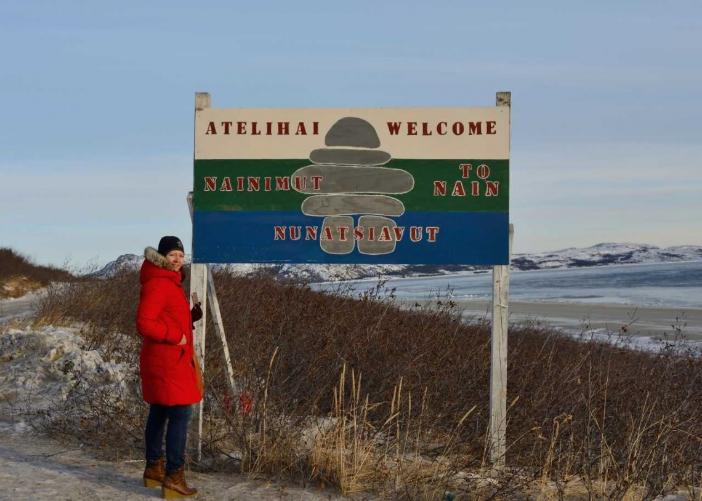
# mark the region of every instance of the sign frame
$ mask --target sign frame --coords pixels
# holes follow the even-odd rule
[[[493,265],[508,263],[509,205],[509,160],[510,108],[504,106],[460,108],[285,108],[281,109],[212,108],[208,105],[195,111],[193,261],[207,263],[275,263]]]
[[[508,296],[511,254],[514,229],[512,224],[508,224],[508,247],[506,263],[492,266],[493,289],[491,313],[492,317],[491,338],[490,391],[490,415],[488,433],[489,460],[498,469],[504,468],[506,460],[507,390],[507,352],[509,300]],[[234,393],[242,390],[234,379],[225,335],[218,304],[213,278],[207,262],[196,261],[195,246],[193,245],[193,262],[191,266],[191,292],[202,298],[203,321],[196,324],[194,337],[196,351],[204,374],[206,307],[208,298],[216,319],[217,331],[221,340],[231,388]],[[201,460],[201,450],[203,415],[203,401],[196,405],[194,418],[192,422],[197,461]],[[509,160],[509,143],[511,139],[511,92],[496,92],[496,107],[506,109],[508,133],[507,157]],[[199,113],[211,107],[210,93],[198,92],[195,96],[195,124]],[[191,193],[187,198],[194,228],[195,220]],[[194,160],[197,160],[197,130],[195,130],[194,141]]]

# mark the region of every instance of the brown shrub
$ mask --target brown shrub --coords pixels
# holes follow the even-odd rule
[[[53,281],[69,281],[75,277],[67,271],[53,266],[46,266],[34,264],[28,257],[24,256],[9,248],[0,248],[0,280],[12,276],[24,276],[37,281],[45,285]]]
[[[42,266],[32,263],[30,259],[9,248],[0,248],[0,298],[7,297],[19,297],[38,288],[45,286],[52,282],[64,282],[74,280],[74,276],[67,271],[51,266]]]
[[[330,482],[347,491],[357,490],[359,482],[395,496],[433,497],[443,489],[476,489],[457,482],[457,471],[476,471],[485,467],[485,436],[488,424],[489,326],[483,322],[466,323],[450,302],[436,303],[433,308],[402,308],[376,291],[360,299],[316,292],[304,286],[278,283],[268,277],[242,278],[216,272],[215,281],[237,380],[254,398],[254,412],[242,416],[228,386],[219,341],[208,327],[206,370],[207,451],[240,451],[241,466],[244,470],[270,472]],[[653,354],[624,349],[597,342],[573,340],[536,325],[511,326],[509,336],[507,469],[489,495],[507,496],[509,488],[536,480],[561,492],[577,478],[591,495],[620,497],[636,488],[646,496],[667,492],[680,485],[699,485],[702,463],[702,360],[665,352]],[[136,361],[139,339],[133,324],[139,289],[137,272],[129,272],[108,280],[77,283],[48,295],[39,313],[46,319],[75,319],[94,325],[92,342],[116,356]],[[301,456],[294,447],[310,428],[310,420],[332,418],[332,427],[316,435],[311,453]],[[333,452],[342,444],[353,444],[351,457]],[[349,477],[354,468],[339,468],[347,463],[368,466]],[[372,483],[365,478],[370,472],[382,479]],[[418,487],[431,480],[431,490]],[[421,461],[430,461],[431,475]],[[329,457],[341,458],[331,467]]]

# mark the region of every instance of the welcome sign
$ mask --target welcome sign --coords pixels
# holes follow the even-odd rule
[[[510,110],[508,106],[474,108],[285,109],[206,109],[196,110],[193,205],[193,261],[197,263],[253,262],[264,263],[399,263],[500,265],[508,263]]]

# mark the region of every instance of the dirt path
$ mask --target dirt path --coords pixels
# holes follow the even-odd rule
[[[113,462],[96,459],[90,452],[78,447],[67,446],[44,437],[0,431],[0,500],[146,500],[160,498],[160,490],[143,488],[141,478],[143,465],[141,461]],[[218,500],[254,500],[258,499],[275,500],[302,500],[317,501],[343,498],[334,493],[313,488],[303,489],[298,487],[250,479],[242,475],[228,474],[207,474],[189,472],[188,481],[200,491],[195,499]]]

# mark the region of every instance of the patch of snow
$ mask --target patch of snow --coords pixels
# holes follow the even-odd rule
[[[702,246],[691,245],[662,248],[647,244],[623,243],[602,243],[586,248],[569,248],[556,251],[527,254],[516,254],[513,258],[513,265],[518,269],[546,269],[573,268],[619,264],[658,263],[702,260]]]
[[[0,428],[0,484],[3,488],[0,499],[39,500],[70,499],[76,501],[111,500],[135,501],[139,500],[150,501],[160,497],[160,490],[144,487],[142,481],[144,461],[140,459],[130,459],[119,461],[109,461],[96,457],[92,451],[81,444],[60,442],[46,437],[5,433]],[[291,499],[303,501],[323,501],[349,499],[331,490],[324,490],[312,485],[306,489],[287,483],[252,478],[230,472],[208,474],[192,470],[187,472],[188,483],[198,489],[197,499],[239,500],[254,499]],[[372,495],[363,499],[376,499]]]
[[[126,388],[129,371],[125,365],[104,360],[98,350],[90,350],[86,347],[77,327],[65,327],[45,326],[40,328],[11,328],[0,333],[0,420],[14,417],[14,426],[24,426],[21,419],[17,420],[17,415],[30,415],[46,410],[67,399],[73,390],[103,388],[116,395],[121,395]]]
[[[15,298],[9,298],[0,300],[0,324],[12,320],[21,320],[29,318],[32,316],[37,305],[38,300],[42,298],[47,292],[47,288],[43,288],[26,294],[23,296]]]
[[[672,355],[695,357],[702,357],[702,341],[695,341],[684,339],[666,339],[658,337],[638,335],[634,336],[621,332],[614,332],[610,329],[602,328],[589,329],[581,331],[559,327],[555,327],[557,331],[562,333],[567,336],[582,341],[594,341],[606,343],[616,347],[638,351],[642,351],[652,353],[668,353]]]
[[[144,255],[128,254],[120,255],[116,260],[110,262],[101,269],[96,272],[90,274],[90,276],[101,278],[110,278],[123,271],[139,270],[144,260]]]

